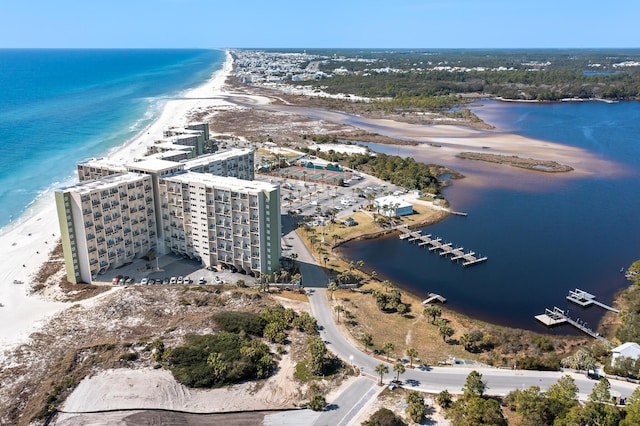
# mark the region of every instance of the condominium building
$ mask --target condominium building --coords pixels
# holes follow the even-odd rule
[[[164,135],[186,144],[162,147],[161,152],[127,164],[116,163],[103,158],[86,160],[77,165],[80,183],[55,191],[68,281],[90,283],[95,275],[107,269],[120,266],[142,256],[172,251],[201,261],[205,266],[226,265],[253,274],[268,273],[279,269],[281,231],[279,186],[254,180],[254,151],[250,149],[236,149],[190,158],[192,152],[202,152],[202,142],[209,139],[208,125],[202,123],[192,123],[184,128],[170,128]]]
[[[183,172],[160,178],[158,197],[162,200],[160,240],[167,250],[199,260],[206,266],[225,265],[249,273],[269,273],[279,268],[281,230],[279,186],[264,182],[242,180],[231,177],[219,177],[207,174],[190,172]]]
[[[201,156],[190,160],[183,161],[184,169],[195,172],[208,173],[218,176],[223,176],[234,177],[246,180],[254,180],[254,149],[241,149],[235,148],[229,150]]]
[[[154,195],[151,176],[137,173],[111,174],[98,180],[88,180],[56,191],[55,196],[68,280],[73,283],[91,283],[93,276],[110,268],[121,266],[137,258],[153,252],[157,245],[156,224],[154,209]]]

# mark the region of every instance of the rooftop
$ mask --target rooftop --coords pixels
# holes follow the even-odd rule
[[[198,173],[194,172],[185,171],[164,177],[164,180],[173,182],[190,184],[191,183],[196,183],[218,187],[223,187],[232,190],[247,192],[257,191],[261,192],[264,191],[269,192],[277,189],[278,185],[266,182],[258,181],[249,181],[231,177],[226,177],[216,176],[209,174]]]
[[[75,184],[60,188],[60,191],[74,190],[79,193],[84,193],[120,185],[120,184],[138,181],[146,175],[138,173],[128,172],[130,173],[124,173],[111,175],[95,180],[83,181]]]

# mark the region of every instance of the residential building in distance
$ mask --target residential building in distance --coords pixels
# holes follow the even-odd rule
[[[254,180],[254,149],[241,149],[235,148],[229,150],[200,156],[194,159],[183,161],[185,170],[202,173],[209,173],[218,176],[234,177],[246,180]]]
[[[68,280],[73,283],[91,283],[93,276],[110,268],[121,266],[155,250],[157,243],[154,197],[151,176],[135,173],[123,173],[110,175],[98,180],[85,181],[56,191],[55,195]]]
[[[280,194],[279,186],[264,182],[243,180],[231,177],[220,177],[202,173],[185,172],[161,177],[158,195],[162,201],[161,212],[161,242],[167,250],[199,260],[207,267],[221,265],[254,274],[267,273],[277,270],[281,253]]]

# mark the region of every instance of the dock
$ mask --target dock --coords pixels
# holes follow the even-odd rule
[[[463,260],[462,265],[465,267],[486,261],[488,257],[482,257],[471,251],[465,252],[463,247],[457,247],[452,243],[444,243],[442,238],[432,236],[431,234],[423,235],[422,236],[421,231],[412,231],[403,226],[397,228],[401,233],[399,237],[402,240],[406,240],[410,242],[414,242],[418,241],[418,246],[421,247],[426,246],[430,252],[439,252],[440,256],[445,257],[451,255],[450,259],[453,261]]]
[[[553,310],[545,309],[545,314],[536,315],[535,319],[548,327],[552,327],[566,323],[569,324],[583,332],[605,343],[609,344],[610,342],[596,332],[587,327],[587,324],[579,319],[575,320],[569,317],[564,310],[554,306]]]
[[[433,302],[437,302],[444,303],[446,302],[446,298],[438,294],[433,293],[429,293],[427,296],[427,300],[426,298],[422,303],[423,305],[427,305]]]
[[[617,313],[619,313],[619,310],[600,302],[596,300],[596,296],[580,289],[576,288],[575,290],[570,290],[566,298],[567,300],[580,306],[585,307],[595,305],[599,306],[607,310]]]

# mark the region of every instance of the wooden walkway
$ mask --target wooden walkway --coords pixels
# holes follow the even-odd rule
[[[454,261],[463,260],[462,266],[467,266],[486,261],[489,257],[479,257],[475,252],[471,251],[465,253],[463,247],[456,247],[451,243],[443,243],[442,238],[434,237],[430,234],[422,235],[420,231],[412,231],[403,226],[397,228],[402,234],[398,237],[402,240],[407,240],[410,242],[418,241],[418,246],[428,246],[428,250],[436,252],[439,251],[440,256],[444,256],[451,255],[451,260]]]
[[[592,305],[596,305],[613,312],[619,313],[619,310],[600,302],[596,300],[596,296],[577,288],[573,291],[570,290],[566,298],[568,300],[583,307],[586,307]]]
[[[596,332],[587,327],[586,323],[579,320],[575,320],[569,317],[564,310],[554,306],[553,310],[545,309],[545,313],[535,316],[536,319],[548,327],[551,327],[565,323],[569,324],[583,332],[605,343],[609,344],[610,342]]]
[[[422,303],[423,305],[427,305],[435,301],[439,302],[444,303],[446,302],[446,298],[438,294],[433,293],[429,293],[427,296],[427,300],[426,298]]]

